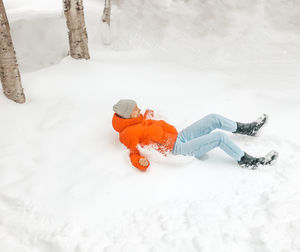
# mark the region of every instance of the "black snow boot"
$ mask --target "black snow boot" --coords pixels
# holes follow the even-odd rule
[[[234,133],[247,135],[252,136],[257,136],[258,131],[266,124],[268,120],[268,115],[266,114],[264,114],[255,121],[251,123],[243,123],[237,122],[237,128],[235,132],[232,133]]]
[[[255,169],[260,165],[272,165],[277,160],[278,156],[278,152],[274,151],[270,151],[265,157],[261,157],[257,158],[250,155],[246,153],[244,155],[238,163],[241,167],[245,167],[251,169]]]

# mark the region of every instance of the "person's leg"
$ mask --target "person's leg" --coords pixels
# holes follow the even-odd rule
[[[256,169],[260,165],[272,165],[277,160],[278,156],[278,152],[274,151],[270,151],[266,156],[257,158],[249,155],[243,151],[235,144],[231,141],[225,133],[218,131],[195,138],[186,143],[181,141],[178,137],[172,152],[175,155],[189,155],[194,157],[199,158],[214,148],[219,147],[229,155],[235,160],[236,160],[241,167],[246,167],[252,169]]]
[[[237,123],[229,119],[224,117],[217,114],[209,114],[186,128],[179,132],[178,136],[180,140],[184,143],[204,135],[208,134],[215,129],[220,129],[232,132],[236,131],[237,127]]]
[[[219,147],[229,155],[236,161],[240,161],[244,155],[244,151],[241,150],[236,144],[232,142],[226,134],[222,132],[212,132],[214,133],[207,134],[193,139],[187,142],[183,142],[178,139],[177,140],[172,153],[176,155],[180,154],[185,155],[196,156],[194,157],[199,158],[214,148]]]

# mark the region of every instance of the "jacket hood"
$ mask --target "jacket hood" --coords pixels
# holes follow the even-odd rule
[[[126,119],[122,118],[115,113],[113,117],[112,122],[113,127],[117,132],[121,133],[124,129],[128,127],[136,124],[141,122],[143,120],[143,116],[141,114],[140,116],[136,118],[132,118]]]

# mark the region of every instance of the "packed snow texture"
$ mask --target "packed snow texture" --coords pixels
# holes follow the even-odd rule
[[[113,0],[110,47],[102,45],[108,32],[100,21],[104,1],[88,0],[84,1],[91,60],[75,60],[68,57],[67,29],[62,11],[62,2],[50,0],[4,0],[20,68],[27,102],[20,106],[0,95],[0,251],[11,252],[183,252],[239,251],[248,252],[293,252],[300,251],[300,142],[298,113],[300,108],[300,1],[294,0]],[[146,172],[141,172],[131,165],[126,148],[120,142],[111,125],[112,105],[121,98],[131,98],[136,100],[143,111],[147,108],[155,110],[155,119],[163,119],[180,130],[209,113],[217,113],[241,122],[250,122],[265,112],[271,118],[258,137],[227,134],[247,153],[258,156],[274,149],[280,153],[277,165],[262,167],[254,171],[241,168],[221,150],[212,150],[200,160],[189,157],[170,155],[166,158],[150,148],[140,150],[152,163]]]

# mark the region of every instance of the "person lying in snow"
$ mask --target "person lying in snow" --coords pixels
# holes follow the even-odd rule
[[[160,152],[165,155],[170,152],[175,155],[190,155],[199,158],[212,149],[219,147],[234,159],[240,166],[255,169],[260,165],[272,165],[279,155],[276,151],[269,152],[266,156],[257,158],[249,155],[242,150],[234,143],[233,143],[225,133],[219,131],[211,133],[214,129],[220,129],[237,134],[242,134],[252,136],[256,136],[258,132],[267,122],[268,116],[264,114],[254,122],[250,123],[243,123],[235,122],[222,116],[215,114],[210,114],[189,126],[178,133],[175,127],[162,120],[152,120],[153,116],[153,110],[146,110],[143,116],[135,101],[123,99],[113,106],[114,115],[112,121],[113,128],[119,133],[119,139],[130,151],[130,158],[133,165],[140,170],[145,171],[149,167],[150,163],[146,158],[142,156],[137,148],[138,143],[141,147],[150,145]]]

